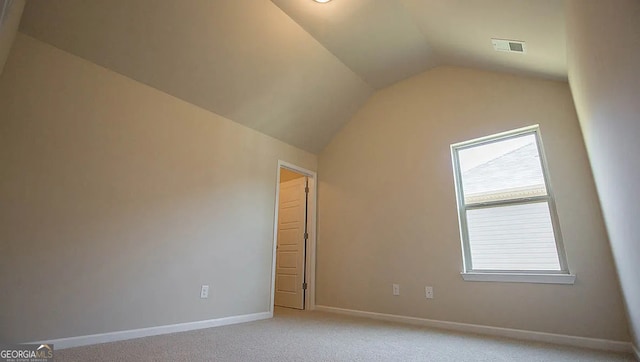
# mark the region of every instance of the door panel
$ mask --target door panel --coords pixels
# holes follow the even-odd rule
[[[306,220],[306,177],[295,179],[280,184],[278,221],[278,230],[276,260],[275,305],[299,309],[304,309],[304,291],[302,287],[304,280],[305,241],[304,237]]]

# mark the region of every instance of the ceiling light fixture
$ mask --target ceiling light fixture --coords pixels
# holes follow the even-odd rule
[[[314,0],[315,2],[320,3],[327,3],[332,0]]]

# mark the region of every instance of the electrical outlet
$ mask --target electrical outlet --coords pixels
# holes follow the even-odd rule
[[[433,287],[429,286],[426,286],[425,289],[426,298],[429,299],[433,299],[434,297]]]
[[[200,297],[203,299],[204,299],[208,298],[209,292],[209,286],[207,285],[202,285],[201,288],[201,293]]]
[[[400,295],[400,288],[399,284],[393,284],[393,295],[396,296]]]

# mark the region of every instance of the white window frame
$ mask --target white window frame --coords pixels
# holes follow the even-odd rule
[[[461,274],[464,280],[471,281],[516,282],[566,284],[573,284],[576,276],[570,273],[568,265],[553,194],[550,184],[546,159],[538,125],[531,126],[458,143],[451,145],[457,203],[463,262],[463,270]],[[472,264],[467,223],[467,210],[531,203],[541,203],[546,202],[549,208],[559,262],[560,270],[473,270]],[[470,205],[465,205],[462,183],[462,175],[458,151],[466,149],[531,134],[535,136],[547,194],[543,196],[525,197],[503,201],[493,201],[477,203]]]

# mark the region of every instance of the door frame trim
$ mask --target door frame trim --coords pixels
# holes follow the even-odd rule
[[[309,236],[305,248],[305,279],[307,283],[307,287],[304,304],[306,310],[315,310],[315,283],[316,249],[317,189],[317,173],[315,172],[282,160],[278,160],[277,169],[274,215],[274,230],[272,246],[271,296],[269,310],[272,315],[274,311],[275,291],[276,255],[278,228],[280,181],[280,169],[282,168],[302,174],[309,178],[309,195],[307,213],[307,225]]]

